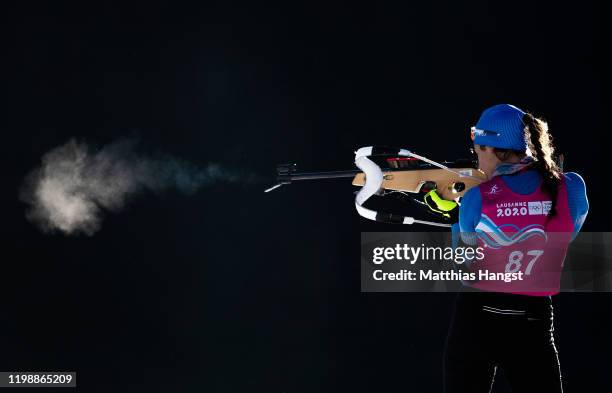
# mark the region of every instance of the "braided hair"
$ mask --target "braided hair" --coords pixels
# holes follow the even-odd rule
[[[558,189],[561,179],[561,171],[554,159],[553,156],[555,150],[552,142],[552,138],[548,130],[548,124],[544,121],[535,117],[531,113],[526,113],[522,119],[525,126],[524,133],[530,153],[535,159],[534,168],[541,174],[543,181],[541,186],[542,190],[550,196],[552,201],[552,205],[549,213],[549,217],[555,216],[556,212]]]

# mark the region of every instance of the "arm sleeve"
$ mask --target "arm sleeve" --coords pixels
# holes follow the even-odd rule
[[[575,238],[582,227],[588,213],[589,206],[584,179],[578,174],[573,172],[565,173],[566,186],[567,188],[569,209],[574,225],[574,232],[572,240]]]
[[[461,205],[459,211],[459,224],[457,229],[459,230],[461,239],[465,244],[472,245],[476,245],[477,243],[475,233],[476,227],[480,219],[482,203],[479,187],[474,187],[465,193],[461,201]]]

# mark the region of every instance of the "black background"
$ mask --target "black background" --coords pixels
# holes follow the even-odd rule
[[[295,161],[304,169],[351,169],[354,148],[377,144],[405,147],[435,159],[464,158],[470,145],[468,131],[484,108],[497,103],[512,103],[547,119],[560,151],[566,152],[566,168],[585,177],[591,207],[584,231],[608,231],[606,207],[607,159],[604,137],[609,129],[609,10],[603,2],[466,2],[270,3],[239,1],[186,3],[168,2],[51,2],[4,5],[2,60],[4,108],[2,116],[2,238],[7,241],[2,254],[0,341],[0,370],[77,370],[79,391],[166,392],[441,392],[442,350],[454,294],[359,293],[359,232],[398,229],[362,220],[354,211],[352,188],[346,180],[291,185],[266,195],[262,192],[272,181],[255,186],[219,185],[189,197],[171,193],[137,198],[122,213],[108,216],[101,231],[92,237],[43,234],[24,218],[25,207],[16,197],[24,177],[48,150],[75,136],[99,146],[136,132],[144,145],[197,163],[222,162],[272,176],[276,163]],[[608,315],[611,297],[606,294],[560,294],[556,307],[558,344],[567,392],[603,392],[609,390],[610,351]]]

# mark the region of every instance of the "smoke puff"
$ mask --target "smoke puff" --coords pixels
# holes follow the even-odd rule
[[[29,205],[26,217],[46,232],[60,231],[69,235],[81,233],[91,235],[100,229],[105,211],[117,212],[121,210],[132,196],[146,191],[159,192],[172,188],[187,194],[192,194],[202,187],[220,181],[228,182],[251,181],[255,178],[251,175],[245,177],[227,170],[217,164],[210,164],[204,167],[199,167],[169,156],[155,157],[139,154],[135,150],[136,140],[122,140],[108,145],[96,151],[85,144],[72,139],[64,145],[56,148],[45,154],[42,159],[42,165],[29,174],[20,193],[20,199]]]

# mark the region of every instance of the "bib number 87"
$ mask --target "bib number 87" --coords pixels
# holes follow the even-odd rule
[[[508,263],[506,264],[505,271],[507,273],[514,273],[519,271],[521,267],[524,256],[524,252],[516,250],[509,254]],[[527,250],[527,255],[532,257],[529,261],[525,270],[525,275],[530,275],[533,267],[538,259],[544,252],[544,250]]]

